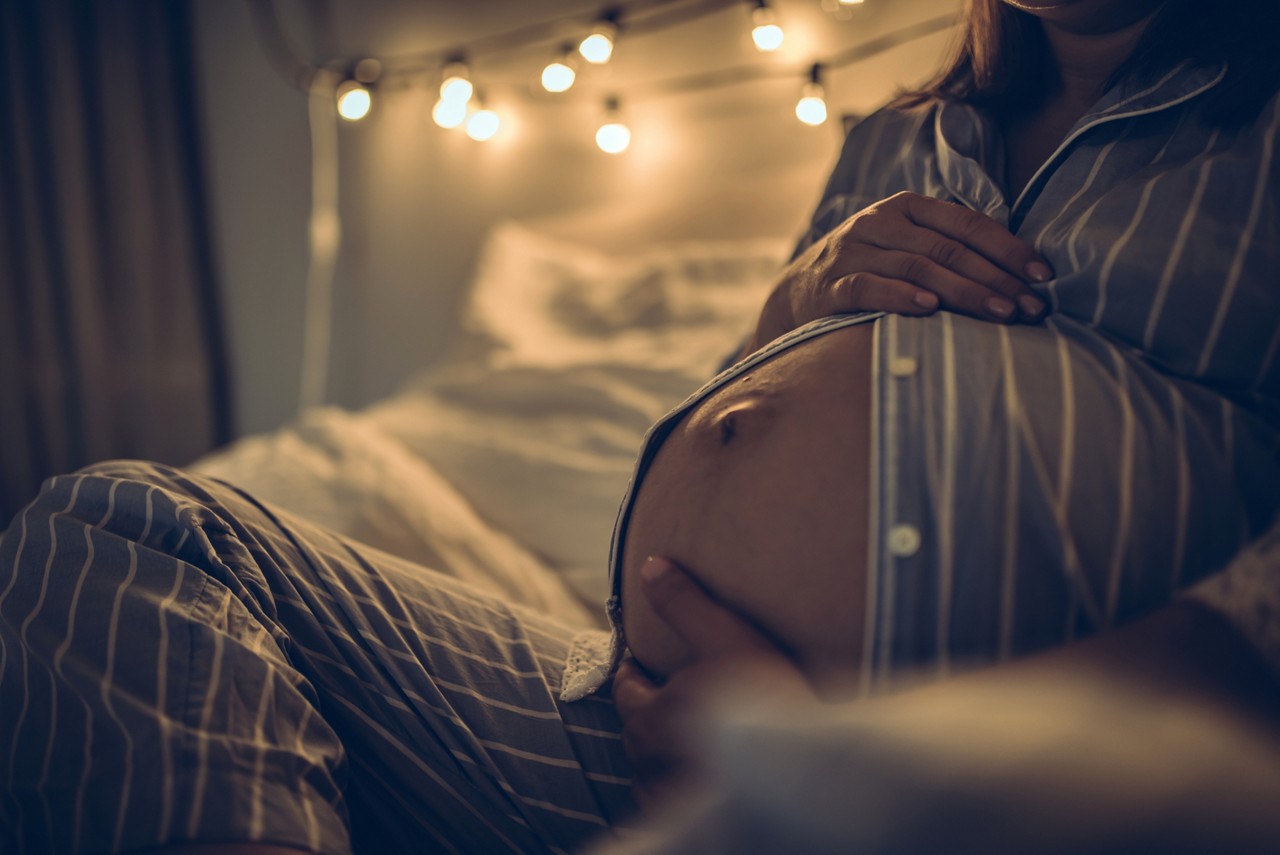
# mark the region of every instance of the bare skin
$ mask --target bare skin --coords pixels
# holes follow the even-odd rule
[[[1057,75],[1056,85],[1046,96],[1039,110],[1004,122],[1001,129],[1005,139],[1007,156],[1006,194],[1011,200],[1018,195],[1072,127],[1104,93],[1107,82],[1115,71],[1130,55],[1163,0],[1083,0],[1046,2],[1005,0],[1008,4],[1039,18],[1052,53]]]
[[[636,569],[648,554],[664,554],[697,571],[699,580],[719,600],[754,622],[796,659],[813,680],[831,680],[859,659],[867,543],[871,324],[830,332],[785,352],[726,386],[695,409],[664,443],[646,478],[634,509],[624,551],[623,590],[625,633],[634,656],[655,674],[669,674],[687,661],[685,646],[663,626],[639,592]]]

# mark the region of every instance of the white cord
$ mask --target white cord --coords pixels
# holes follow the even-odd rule
[[[312,193],[309,232],[309,258],[305,297],[302,362],[300,376],[299,411],[322,405],[327,397],[331,342],[333,290],[336,259],[341,240],[341,225],[338,208],[338,149],[335,99],[337,80],[333,74],[321,70],[315,76],[309,89],[308,106],[311,148]]]

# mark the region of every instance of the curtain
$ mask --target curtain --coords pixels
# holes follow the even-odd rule
[[[232,416],[202,160],[190,9],[185,0],[0,0],[0,361],[0,531],[46,478],[104,458],[139,457],[180,464],[229,439]]]

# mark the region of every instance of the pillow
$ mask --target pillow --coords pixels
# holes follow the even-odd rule
[[[751,330],[770,284],[787,255],[790,242],[774,238],[661,244],[623,257],[541,235],[513,222],[497,225],[483,250],[463,324],[471,338],[486,344],[493,365],[535,365],[550,367],[591,364],[630,365],[705,381]]]

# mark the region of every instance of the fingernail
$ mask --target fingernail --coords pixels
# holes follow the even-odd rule
[[[1012,316],[1015,310],[1014,304],[1010,301],[1006,299],[994,297],[989,297],[984,302],[985,308],[992,314],[1002,319],[1006,319]]]
[[[1024,294],[1019,296],[1017,300],[1022,312],[1027,315],[1033,317],[1040,315],[1045,310],[1045,304],[1039,299],[1033,296]]]
[[[642,565],[639,571],[640,579],[647,584],[653,584],[670,573],[673,565],[667,560],[658,556],[649,556]]]
[[[938,304],[938,299],[934,294],[923,291],[919,291],[914,294],[912,299],[915,304],[920,307],[927,310],[932,310],[936,308]]]
[[[1025,272],[1029,278],[1037,282],[1043,282],[1047,281],[1053,277],[1053,272],[1047,265],[1039,261],[1032,261],[1026,265]]]

